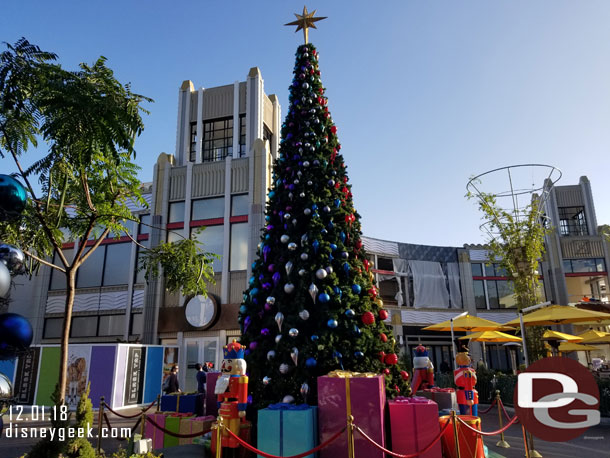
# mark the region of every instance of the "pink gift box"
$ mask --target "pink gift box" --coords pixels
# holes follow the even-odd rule
[[[164,433],[160,430],[147,421],[145,425],[144,437],[152,440],[153,449],[159,449],[163,448],[164,437]],[[156,413],[152,414],[147,414],[146,416],[154,421],[158,425],[164,428],[166,415],[162,413]]]
[[[347,410],[346,383],[349,384],[351,414],[354,418],[354,423],[378,444],[385,446],[384,429],[385,385],[383,376],[376,376],[369,377],[357,376],[348,378],[328,376],[318,377],[318,416],[319,442],[323,443],[347,425]],[[343,434],[339,439],[320,451],[320,458],[348,458],[347,434]],[[384,454],[364,439],[357,431],[354,435],[357,456],[372,458],[383,458]]]
[[[221,373],[219,372],[208,372],[206,376],[206,414],[208,415],[217,416],[218,412],[217,401],[217,395],[214,394],[214,391],[216,384],[217,379],[220,377]]]
[[[401,454],[414,454],[426,448],[438,435],[440,431],[438,416],[438,407],[435,402],[426,398],[398,398],[388,402],[392,448],[393,452]],[[440,440],[425,453],[419,456],[423,458],[441,458],[442,454]]]

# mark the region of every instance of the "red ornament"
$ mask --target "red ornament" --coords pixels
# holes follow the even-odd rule
[[[355,247],[358,249],[362,248],[362,241],[360,239],[355,242]]]
[[[401,378],[406,381],[408,381],[410,377],[409,373],[407,371],[401,370],[403,371],[400,371]]]
[[[386,368],[383,371],[383,372],[386,376],[389,375],[390,375],[390,370]]]
[[[332,128],[330,129],[333,134],[336,134],[337,130],[337,127],[334,125],[330,127]]]
[[[385,333],[381,333],[380,336],[379,335],[381,341],[385,343],[388,339],[386,334]]]
[[[341,187],[340,182],[336,182],[335,184],[335,188],[338,189],[339,189],[340,185]]]
[[[348,178],[346,175],[343,179],[343,182],[346,183],[348,182]]]
[[[374,299],[377,297],[378,293],[376,287],[373,286],[373,287],[368,290],[369,295]]]
[[[378,315],[380,320],[383,321],[387,319],[388,318],[388,314],[387,310],[383,309],[381,310],[380,310]]]
[[[398,363],[398,357],[396,354],[392,353],[393,354],[387,354],[384,359],[385,363],[389,365],[394,365]]]
[[[369,269],[369,264],[370,264],[368,259],[364,259],[363,261],[364,267],[365,265],[365,269],[368,273]]]
[[[363,314],[361,319],[362,321],[365,325],[371,325],[375,322],[375,318],[373,314],[373,313],[367,311]]]
[[[384,351],[380,351],[378,354],[378,356],[381,362],[384,362],[385,358],[386,355]]]
[[[395,387],[394,387],[397,392],[400,393],[400,389],[396,384]]]

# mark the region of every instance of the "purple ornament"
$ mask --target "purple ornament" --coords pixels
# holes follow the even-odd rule
[[[244,323],[244,332],[246,332],[247,328],[248,328],[251,322],[251,317],[249,316],[245,318]]]
[[[263,289],[268,290],[272,288],[272,284],[267,282],[262,284]]]
[[[266,229],[269,231],[273,230],[274,226],[272,225],[267,225]]]
[[[270,311],[272,309],[272,305],[268,303],[265,303],[264,308],[266,311]]]
[[[291,206],[287,206],[286,209],[287,212],[289,212],[293,209],[292,208]]]
[[[260,274],[258,278],[260,279],[258,280],[262,282],[264,279],[264,275],[262,274]]]
[[[268,267],[268,271],[271,272],[272,272],[276,269],[275,268],[274,264],[270,264]]]
[[[254,341],[249,344],[249,346],[250,350],[254,351],[257,347],[257,342]]]
[[[273,274],[272,279],[275,286],[277,286],[278,285],[281,278],[281,276],[279,272],[277,272]],[[264,285],[263,286],[264,288]]]
[[[266,336],[268,336],[270,332],[268,328],[264,328],[262,329],[261,330],[261,335]]]
[[[264,246],[263,251],[263,255],[265,263],[267,261],[267,257],[271,250],[272,249],[268,246]]]

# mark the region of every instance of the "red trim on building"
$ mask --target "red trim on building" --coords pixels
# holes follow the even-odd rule
[[[248,215],[241,215],[239,216],[234,216],[230,218],[230,223],[237,223],[248,222]]]
[[[600,277],[607,276],[607,272],[603,271],[605,272],[587,272],[569,273],[565,273],[565,277]]]
[[[141,234],[137,236],[137,240],[140,241],[144,241],[149,239],[149,234]]]
[[[74,242],[68,242],[70,243],[66,243],[62,244],[62,249],[70,249],[74,248],[75,244]]]
[[[184,222],[176,222],[174,223],[168,223],[166,226],[167,229],[183,229],[184,227]]]
[[[224,218],[211,218],[213,219],[194,220],[189,223],[189,227],[214,226],[222,225],[224,222]]]
[[[392,271],[382,270],[376,269],[372,269],[372,272],[384,275],[394,275],[396,274]]]

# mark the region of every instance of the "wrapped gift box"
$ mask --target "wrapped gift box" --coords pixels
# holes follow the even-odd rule
[[[279,456],[290,456],[299,454],[312,449],[317,446],[317,407],[312,407],[305,404],[300,405],[286,404],[274,404],[265,409],[259,410],[258,415],[257,447],[260,451]],[[314,458],[313,453],[306,458]]]
[[[205,417],[194,417],[186,419],[182,419],[180,422],[180,434],[185,434],[200,433],[202,435],[210,431],[215,418],[210,416]],[[192,438],[178,438],[179,445],[192,444],[195,438],[191,437]]]
[[[165,395],[161,397],[161,403],[160,407],[163,412],[174,412],[194,414],[198,416],[203,415],[203,403],[204,401],[203,394],[196,393],[194,394],[175,394]]]
[[[439,410],[452,410],[459,411],[457,403],[456,393],[454,388],[431,388],[421,391],[417,391],[416,395],[426,397],[436,402],[438,405]]]
[[[213,393],[215,388],[217,379],[222,375],[220,372],[208,372],[206,378],[206,414],[209,415],[218,416],[217,396]]]
[[[188,414],[182,413],[174,413],[167,416],[165,420],[165,429],[170,432],[180,434],[180,423],[192,417]],[[170,434],[165,433],[163,442],[163,446],[166,447],[176,446],[179,445],[179,438]]]
[[[326,376],[318,377],[318,409],[319,439],[321,443],[326,441],[346,425],[349,406],[355,423],[370,437],[380,445],[385,446],[384,429],[385,384],[382,375],[350,373],[345,371],[335,371]],[[347,435],[345,434],[320,452],[320,458],[348,458]],[[356,455],[369,458],[383,458],[384,454],[368,442],[360,434],[354,434]]]
[[[401,454],[414,454],[423,450],[436,438],[440,431],[438,416],[438,405],[433,401],[424,397],[405,398],[400,397],[388,402],[392,448],[392,451]],[[440,439],[433,447],[419,457],[423,458],[441,458],[442,454]]]
[[[146,421],[144,432],[144,437],[152,440],[152,445],[153,449],[160,449],[164,447],[164,433],[151,424],[150,422]],[[153,414],[147,414],[146,417],[152,419],[155,423],[161,427],[165,428],[166,414],[160,413],[155,413]]]
[[[245,421],[240,424],[240,432],[239,437],[244,441],[251,444],[251,431],[252,427],[251,422]],[[237,458],[250,458],[255,455],[244,447],[238,447],[239,453],[238,451]],[[216,452],[216,435],[212,431],[211,440],[211,450],[213,456]]]

